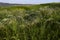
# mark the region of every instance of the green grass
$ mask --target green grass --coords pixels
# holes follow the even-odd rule
[[[4,7],[0,7],[0,40],[60,40],[60,5],[59,7],[60,3],[52,3],[50,4],[45,4],[30,6],[16,6]]]

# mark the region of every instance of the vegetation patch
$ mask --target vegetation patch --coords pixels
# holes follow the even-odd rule
[[[49,3],[51,4],[47,3],[49,4],[34,5],[30,6],[14,6],[4,7],[0,7],[0,40],[60,40],[60,3]]]

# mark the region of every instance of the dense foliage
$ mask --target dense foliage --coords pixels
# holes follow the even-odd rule
[[[60,6],[59,8],[60,4],[53,4],[55,5],[51,4],[45,4],[43,5],[30,6],[26,7],[18,6],[4,7],[0,7],[0,40],[60,40]]]

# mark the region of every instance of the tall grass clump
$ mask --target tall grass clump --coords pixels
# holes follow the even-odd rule
[[[29,7],[30,6],[26,7],[20,7],[16,6],[18,7],[12,6],[14,7],[1,8],[0,11],[0,40],[60,40],[60,7],[59,6],[55,6],[55,8],[53,8],[54,6],[55,5],[51,6],[52,4],[51,5],[47,4],[46,3],[47,6],[44,5],[46,4],[42,5],[36,5],[36,7],[33,6]]]

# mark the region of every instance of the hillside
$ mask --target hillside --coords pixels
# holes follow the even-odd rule
[[[0,3],[0,40],[60,40],[60,3],[49,3],[43,4],[33,5],[29,5],[27,7],[25,3],[25,6],[21,6],[20,3],[18,7],[18,4],[9,4]],[[12,6],[11,6],[9,5],[14,5]],[[17,6],[13,6],[15,5]]]

